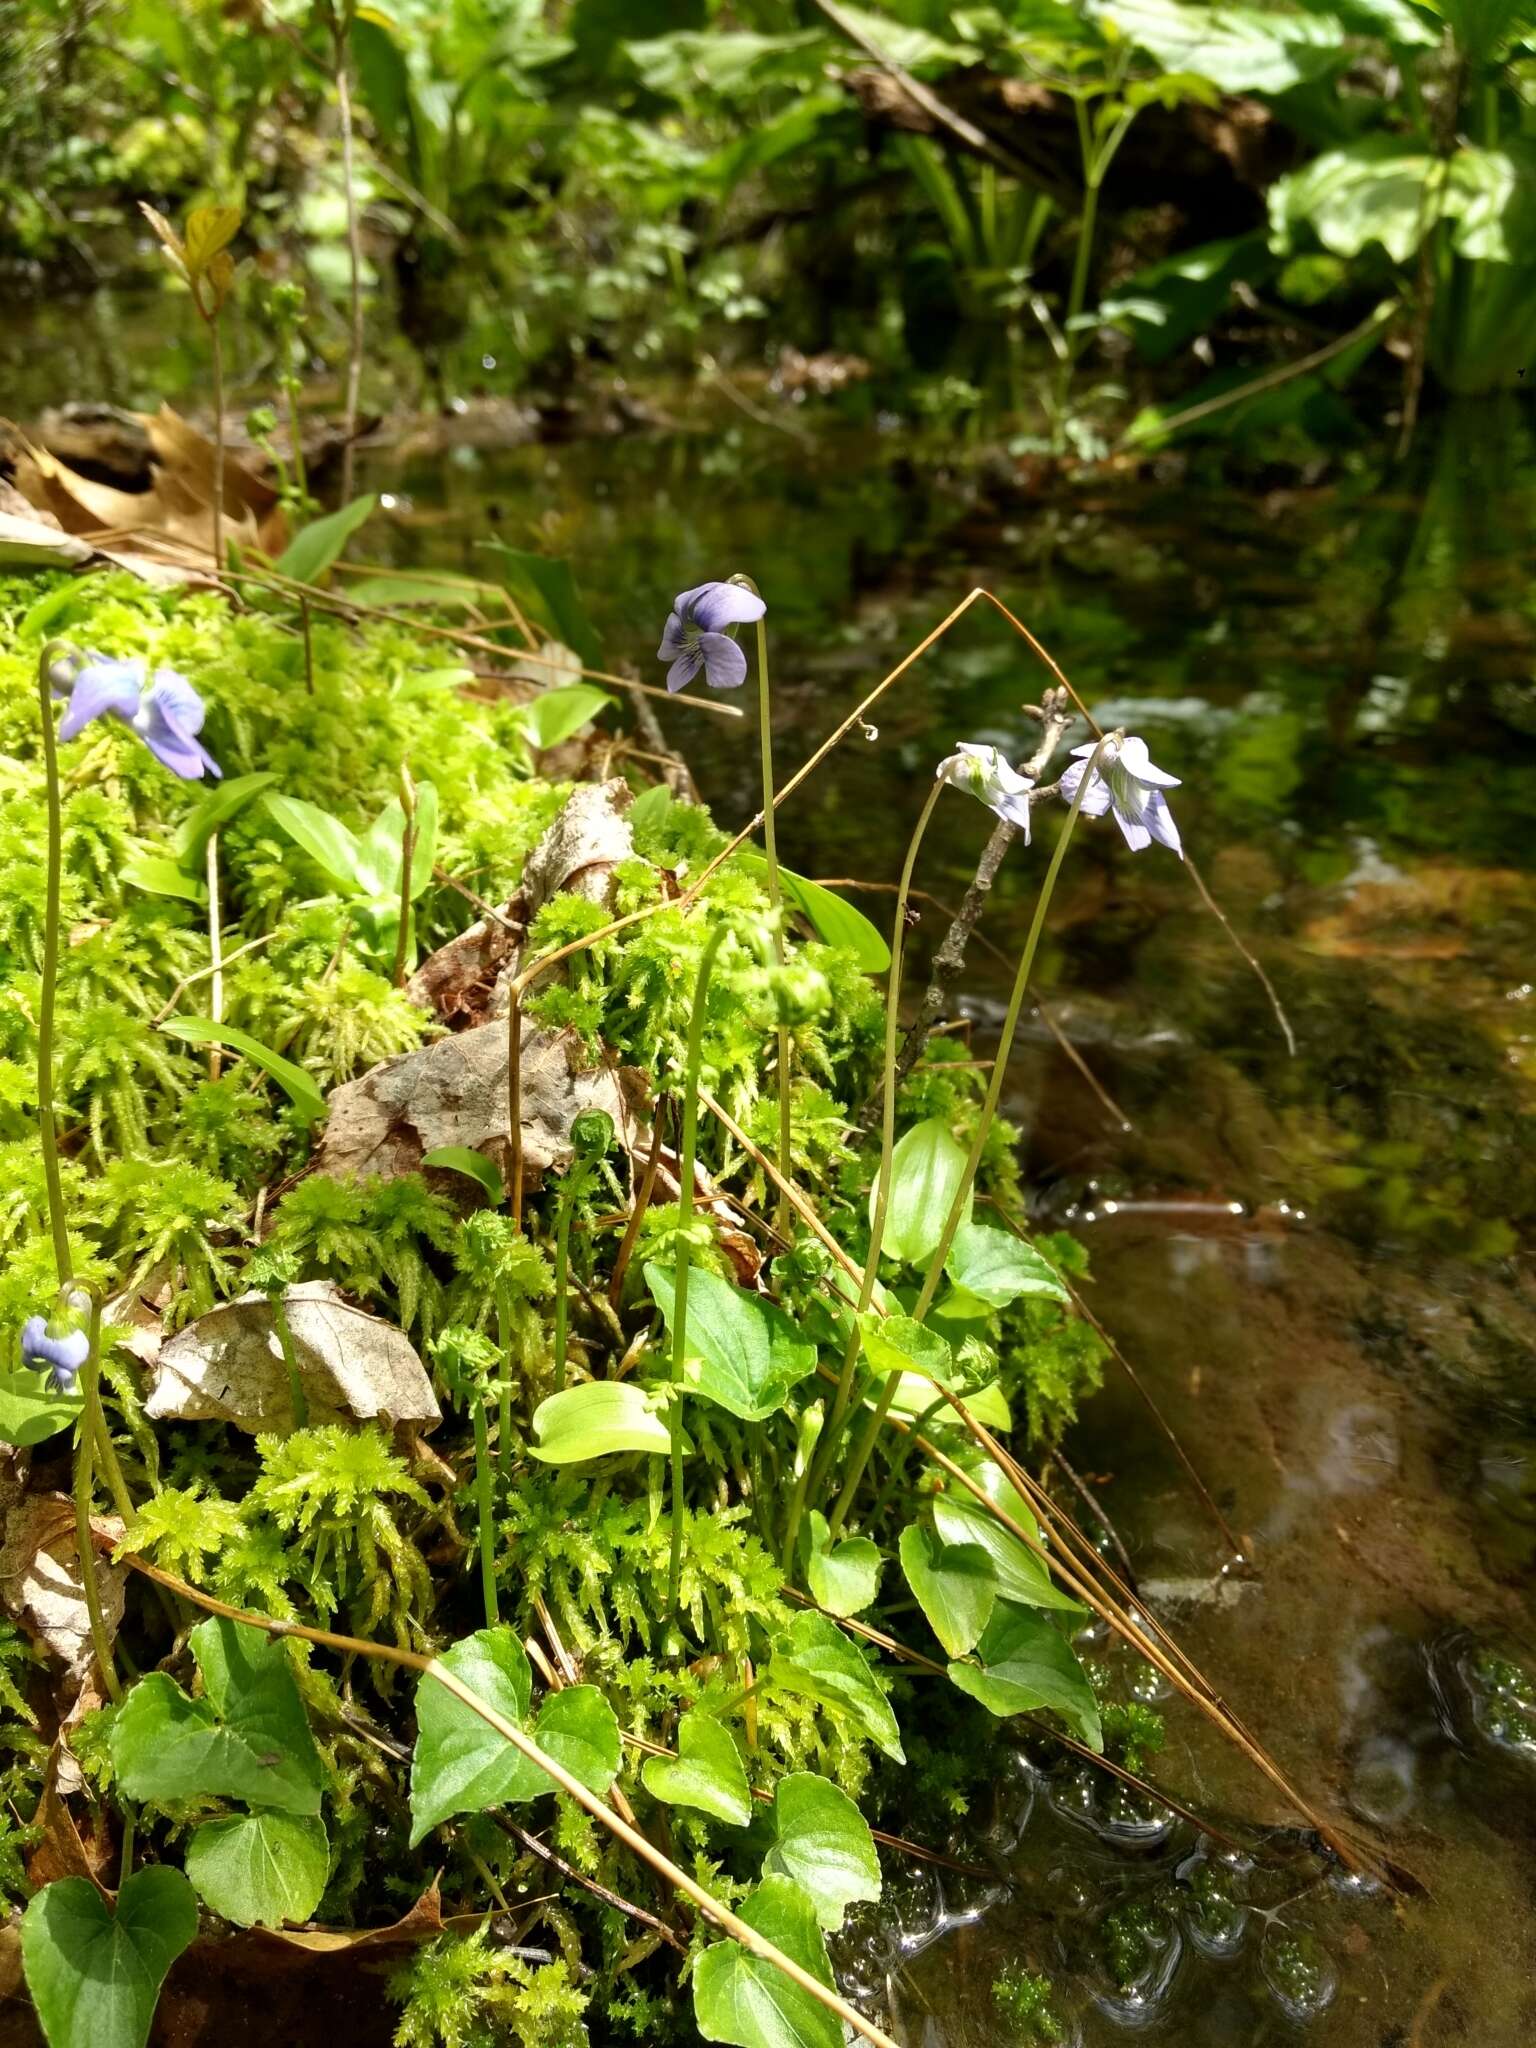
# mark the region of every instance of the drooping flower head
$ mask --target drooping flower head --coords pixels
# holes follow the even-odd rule
[[[112,716],[131,726],[158,760],[183,780],[201,780],[206,774],[218,778],[222,771],[198,738],[206,711],[197,690],[175,670],[160,667],[150,675],[143,660],[119,660],[62,646],[49,654],[48,675],[54,696],[69,700],[59,725],[58,737],[66,742],[77,737],[95,719]]]
[[[956,752],[941,762],[936,772],[937,778],[969,793],[988,806],[1001,819],[1021,830],[1026,844],[1030,843],[1032,780],[1015,769],[995,746],[964,741],[958,745]]]
[[[708,687],[719,690],[741,687],[747,676],[747,659],[728,628],[763,618],[767,607],[760,596],[738,583],[714,581],[677,594],[665,627],[657,659],[669,662],[667,689],[674,693],[685,688],[702,673]]]
[[[51,1319],[35,1314],[22,1326],[21,1345],[23,1363],[36,1369],[47,1371],[50,1385],[56,1393],[74,1393],[77,1374],[89,1355],[89,1338],[85,1331],[56,1316]]]
[[[1111,811],[1131,850],[1140,851],[1156,841],[1182,857],[1181,838],[1162,790],[1180,786],[1180,780],[1152,765],[1145,741],[1135,736],[1110,735],[1082,798],[1081,812],[1092,817]],[[1099,742],[1089,742],[1073,749],[1074,763],[1062,775],[1060,788],[1063,799],[1072,802]]]

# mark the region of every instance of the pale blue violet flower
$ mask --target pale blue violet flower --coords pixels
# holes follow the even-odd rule
[[[22,1326],[21,1345],[23,1362],[36,1369],[47,1368],[50,1385],[57,1394],[74,1393],[77,1374],[89,1356],[89,1338],[84,1330],[68,1329],[56,1333],[43,1315],[34,1315]]]
[[[677,594],[665,627],[657,659],[670,662],[666,680],[669,692],[681,691],[703,673],[707,686],[716,690],[740,688],[747,676],[747,659],[727,628],[761,619],[767,610],[763,598],[737,583],[714,581]]]
[[[60,741],[74,740],[95,718],[114,717],[131,726],[162,765],[182,779],[192,781],[223,773],[197,737],[205,720],[204,703],[193,686],[174,669],[158,668],[150,675],[143,660],[118,660],[67,649],[50,663],[49,674],[54,695],[70,699],[59,725]]]
[[[1140,851],[1156,841],[1182,857],[1181,838],[1162,790],[1180,786],[1180,780],[1152,765],[1145,741],[1137,737],[1110,736],[1082,799],[1081,812],[1092,817],[1111,811],[1131,850]],[[1061,776],[1060,791],[1064,801],[1072,801],[1099,743],[1090,741],[1072,750],[1076,760]]]
[[[969,793],[991,808],[999,818],[1021,831],[1027,845],[1030,841],[1032,780],[1015,769],[996,747],[979,743],[960,742],[955,753],[940,763],[935,777]]]

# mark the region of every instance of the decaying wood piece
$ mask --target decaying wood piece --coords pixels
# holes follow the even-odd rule
[[[353,1306],[331,1282],[291,1285],[283,1299],[295,1360],[312,1424],[350,1417],[433,1424],[441,1417],[424,1364],[402,1330]],[[196,1319],[162,1346],[144,1412],[153,1420],[220,1420],[251,1433],[290,1430],[295,1424],[288,1369],[283,1357],[273,1305],[264,1293],[252,1291]]]

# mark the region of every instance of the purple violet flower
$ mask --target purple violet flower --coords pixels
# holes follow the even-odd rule
[[[969,793],[988,806],[1000,818],[1022,832],[1026,845],[1030,843],[1032,780],[1015,769],[996,747],[975,742],[960,742],[955,753],[940,763],[936,773],[937,778]]]
[[[190,683],[174,669],[159,668],[149,677],[143,660],[119,660],[66,648],[48,666],[54,696],[70,698],[58,728],[60,741],[73,740],[96,718],[114,717],[132,726],[158,761],[183,780],[220,778],[222,771],[197,737],[206,718],[202,699]]]
[[[36,1369],[48,1368],[49,1384],[57,1394],[72,1394],[75,1390],[77,1374],[89,1355],[89,1339],[85,1331],[76,1329],[55,1333],[43,1315],[34,1315],[22,1326],[21,1345],[23,1363]]]
[[[726,628],[760,619],[766,611],[764,599],[737,583],[713,581],[678,594],[666,624],[657,659],[668,661],[667,688],[674,693],[685,688],[703,672],[707,686],[716,690],[740,688],[747,676],[746,656]]]
[[[1140,737],[1111,736],[1083,796],[1080,811],[1095,818],[1111,811],[1131,850],[1140,851],[1156,841],[1182,857],[1181,838],[1162,789],[1180,786],[1180,780],[1152,765],[1146,744]],[[1072,750],[1076,760],[1061,776],[1060,791],[1064,801],[1072,801],[1099,742],[1088,742]]]

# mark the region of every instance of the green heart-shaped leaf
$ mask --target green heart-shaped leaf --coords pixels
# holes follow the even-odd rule
[[[423,1675],[416,1693],[417,1733],[411,1771],[412,1848],[437,1824],[450,1817],[534,1799],[552,1788],[548,1776],[431,1674]],[[517,1728],[524,1727],[531,1699],[532,1675],[525,1651],[510,1627],[483,1629],[457,1643],[438,1661]]]
[[[946,1544],[924,1525],[913,1522],[902,1531],[898,1549],[906,1578],[927,1620],[950,1657],[961,1657],[977,1643],[986,1627],[997,1599],[997,1576],[989,1553],[977,1543]]]
[[[689,1278],[685,1348],[690,1360],[690,1379],[693,1390],[745,1421],[762,1421],[784,1407],[793,1386],[816,1369],[816,1348],[783,1310],[704,1269],[697,1269]],[[671,1330],[675,1312],[675,1277],[671,1270],[652,1263],[645,1266],[646,1281]]]
[[[201,1796],[239,1799],[253,1806],[309,1815],[318,1813],[324,1773],[286,1652],[281,1644],[250,1625],[219,1617],[202,1622],[191,1633],[190,1644],[204,1678],[205,1696],[192,1700],[165,1673],[151,1672],[133,1687],[114,1718],[109,1745],[119,1786],[128,1797],[166,1804]]]
[[[778,1780],[772,1813],[776,1839],[763,1860],[764,1876],[776,1871],[798,1882],[812,1897],[821,1926],[830,1930],[841,1928],[847,1905],[856,1900],[878,1900],[881,1894],[880,1866],[870,1828],[853,1800],[829,1780],[812,1773],[795,1773]]]
[[[324,1824],[319,1818],[270,1812],[209,1821],[194,1830],[186,1850],[186,1871],[200,1897],[216,1913],[236,1926],[276,1926],[308,1920],[319,1905],[329,1874],[329,1844]]]
[[[180,1871],[159,1864],[135,1872],[124,1881],[114,1909],[91,1882],[79,1876],[48,1885],[31,1899],[22,1921],[21,1946],[25,1978],[50,2048],[144,2048],[162,1983],[173,1961],[196,1937],[198,1917],[193,1887]]]
[[[874,1603],[878,1590],[883,1558],[877,1545],[867,1537],[845,1538],[833,1545],[827,1520],[819,1511],[813,1510],[808,1518],[806,1567],[809,1590],[819,1606],[842,1618],[859,1613]]]
[[[707,1948],[694,1967],[695,2018],[703,2038],[741,2048],[843,2048],[843,2023],[775,1965],[728,1938]],[[833,1986],[832,1971],[813,1902],[804,1888],[779,1872],[768,1876],[738,1909],[739,1917],[810,1974]]]
[[[545,1752],[593,1792],[602,1796],[618,1775],[621,1758],[621,1742],[618,1723],[611,1707],[596,1686],[578,1685],[548,1695],[535,1725],[534,1739]],[[543,1777],[540,1790],[549,1789],[549,1780]]]
[[[650,1758],[642,1765],[642,1782],[651,1795],[665,1803],[693,1808],[732,1825],[746,1825],[752,1813],[748,1780],[733,1737],[721,1723],[704,1713],[696,1711],[682,1715],[677,1729],[678,1753],[677,1758]]]
[[[952,1662],[947,1669],[954,1683],[1000,1718],[1045,1707],[1058,1713],[1093,1750],[1103,1750],[1099,1705],[1082,1667],[1061,1631],[1041,1613],[1000,1602],[975,1651],[980,1663]]]
[[[852,1640],[824,1615],[806,1612],[797,1616],[786,1635],[775,1643],[767,1676],[769,1687],[811,1698],[831,1711],[849,1717],[886,1754],[899,1763],[905,1760],[895,1716],[870,1666]]]

